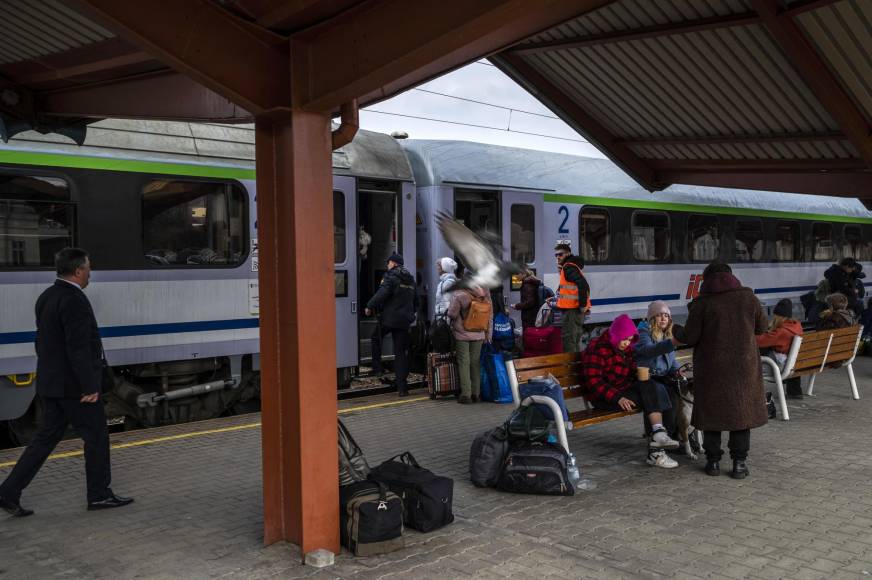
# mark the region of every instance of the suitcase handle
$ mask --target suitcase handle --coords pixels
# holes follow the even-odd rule
[[[405,452],[397,455],[395,455],[386,461],[397,461],[417,468],[421,468],[419,464],[409,450]]]

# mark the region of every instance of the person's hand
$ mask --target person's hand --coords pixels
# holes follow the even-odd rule
[[[371,316],[372,314],[372,310],[369,308],[365,308],[364,313],[367,316]]]
[[[684,344],[683,343],[673,336],[671,339],[670,339],[674,347],[682,346]]]
[[[618,401],[618,406],[624,411],[630,412],[634,410],[636,406],[634,402],[625,397],[621,397]]]
[[[511,305],[511,308],[517,310],[519,309],[519,303],[516,303]]]
[[[99,398],[99,392],[97,392],[87,395],[83,395],[80,399],[80,403],[96,403]]]

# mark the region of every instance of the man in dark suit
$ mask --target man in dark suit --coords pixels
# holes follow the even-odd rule
[[[88,510],[119,507],[131,503],[133,499],[116,496],[109,487],[111,478],[110,467],[109,440],[103,403],[100,399],[103,371],[105,360],[96,320],[89,301],[82,290],[89,284],[90,264],[87,252],[78,248],[65,248],[56,255],[57,281],[41,294],[36,304],[37,393],[43,405],[42,426],[5,481],[0,486],[0,508],[17,518],[32,515],[33,511],[20,506],[20,496],[64,435],[68,424],[72,425],[85,444],[84,448],[86,468]]]

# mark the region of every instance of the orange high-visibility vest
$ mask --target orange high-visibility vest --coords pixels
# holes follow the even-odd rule
[[[559,286],[557,296],[557,307],[563,309],[575,309],[579,308],[579,290],[577,285],[568,281],[565,276],[565,268],[569,266],[577,268],[581,271],[576,264],[567,263],[561,268]],[[586,302],[585,309],[589,310],[591,306],[590,296],[588,294]]]

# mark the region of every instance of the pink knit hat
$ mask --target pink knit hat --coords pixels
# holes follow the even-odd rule
[[[638,340],[638,336],[636,326],[628,315],[621,313],[613,322],[609,328],[609,338],[612,345],[617,349],[620,342],[631,337],[631,346]]]

